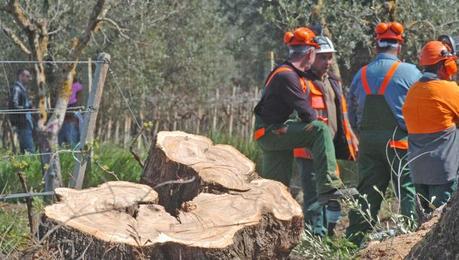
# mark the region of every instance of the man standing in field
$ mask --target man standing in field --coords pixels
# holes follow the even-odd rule
[[[408,167],[402,168],[406,165],[407,141],[407,135],[405,123],[401,110],[408,90],[413,83],[421,77],[421,73],[414,65],[402,62],[398,58],[403,42],[403,26],[398,22],[379,23],[375,28],[377,56],[371,63],[360,69],[353,79],[348,97],[350,123],[359,135],[359,156],[358,160],[359,180],[358,190],[362,196],[359,198],[360,210],[351,210],[349,215],[350,221],[346,234],[351,241],[357,244],[361,243],[365,234],[376,220],[382,202],[383,196],[391,180],[393,182],[396,194],[400,201],[401,214],[412,219],[415,215],[415,193]]]
[[[13,85],[10,90],[9,105],[9,109],[17,110],[17,114],[11,114],[10,117],[11,124],[14,126],[18,136],[20,147],[20,152],[23,153],[28,152],[32,154],[35,150],[33,138],[33,126],[34,126],[31,113],[27,110],[31,108],[31,105],[26,87],[32,78],[30,71],[26,69],[19,69],[17,72],[17,79]]]

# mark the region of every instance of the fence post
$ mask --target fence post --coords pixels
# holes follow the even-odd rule
[[[87,144],[92,142],[93,140],[98,111],[109,66],[110,59],[110,55],[105,53],[101,53],[98,55],[97,62],[91,92],[88,98],[87,107],[93,110],[92,113],[85,113],[79,147],[79,151],[85,150]],[[76,162],[72,177],[70,180],[70,186],[80,190],[83,184],[85,172],[90,156],[90,151],[86,154],[81,153],[77,155],[78,160]],[[90,146],[88,150],[92,149]]]
[[[228,133],[231,138],[233,131],[233,123],[234,119],[233,110],[235,99],[237,87],[235,86],[233,86],[231,99],[228,108],[230,114],[229,121],[229,128]]]

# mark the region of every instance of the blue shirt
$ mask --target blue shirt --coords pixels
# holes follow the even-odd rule
[[[406,130],[405,122],[402,113],[402,108],[408,91],[412,84],[416,82],[422,75],[415,65],[402,62],[398,67],[388,85],[385,92],[384,97],[394,116],[398,124],[402,129]],[[358,129],[362,118],[366,95],[361,78],[361,68],[353,79],[348,95],[348,110],[350,123],[354,129]],[[375,58],[367,67],[367,80],[372,93],[377,93],[382,83],[385,76],[394,62],[399,61],[397,57],[393,55],[384,53],[380,53]]]

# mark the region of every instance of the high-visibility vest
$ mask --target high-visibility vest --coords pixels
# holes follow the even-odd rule
[[[286,65],[282,65],[275,69],[271,74],[266,81],[265,86],[266,87],[268,87],[270,82],[271,82],[274,77],[275,76],[280,73],[288,71],[294,71],[290,66]],[[310,81],[305,79],[305,78],[299,76],[299,82],[300,82],[303,93],[306,93],[308,89],[309,88],[307,87],[312,85]],[[255,130],[253,137],[256,141],[265,135],[265,128],[259,128]]]
[[[309,99],[312,107],[317,113],[318,119],[326,123],[328,122],[327,111],[325,99],[324,95],[319,87],[317,87],[311,80],[309,95]],[[336,109],[340,109],[342,114],[342,119],[341,123],[344,131],[345,136],[348,146],[350,157],[349,159],[354,160],[356,159],[356,152],[353,146],[352,147],[351,129],[349,121],[347,119],[347,106],[344,95],[341,95],[341,107]],[[294,148],[293,154],[295,158],[313,159],[312,153],[306,148]]]
[[[386,74],[380,87],[377,94],[376,95],[379,95],[384,96],[386,90],[394,74],[398,67],[401,63],[400,61],[395,61],[391,66]],[[367,65],[363,67],[361,71],[361,75],[362,85],[366,95],[374,95],[376,94],[373,94],[367,80]],[[388,145],[392,148],[396,148],[398,149],[407,150],[408,148],[408,141],[406,140],[390,140]]]

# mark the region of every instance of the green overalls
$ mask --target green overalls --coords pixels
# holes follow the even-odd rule
[[[383,199],[384,194],[391,179],[398,198],[401,198],[400,204],[401,214],[409,218],[415,217],[416,208],[415,199],[415,190],[411,180],[408,166],[402,169],[406,165],[407,141],[407,133],[399,128],[392,112],[384,97],[384,93],[392,75],[398,65],[396,61],[387,75],[377,95],[372,93],[366,81],[366,65],[362,71],[362,81],[367,95],[365,101],[360,128],[359,141],[359,155],[358,159],[359,181],[358,190],[360,194],[358,201],[361,206],[361,210],[351,210],[349,214],[349,226],[346,232],[346,236],[357,245],[361,243],[366,233],[377,220],[377,216]],[[367,213],[369,208],[371,219]],[[365,200],[362,196],[367,196]]]

